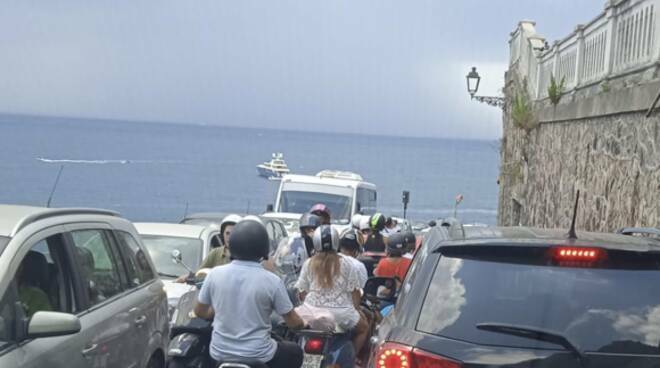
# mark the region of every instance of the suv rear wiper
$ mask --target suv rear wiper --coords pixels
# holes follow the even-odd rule
[[[566,337],[558,332],[554,332],[534,327],[500,323],[481,323],[476,325],[477,329],[493,332],[507,334],[525,338],[548,342],[563,346],[565,348],[573,353],[577,358],[582,366],[585,366],[588,357],[573,343]]]

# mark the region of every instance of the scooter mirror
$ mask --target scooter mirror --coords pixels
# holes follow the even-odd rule
[[[182,263],[182,254],[180,250],[176,249],[172,251],[171,256],[172,260],[175,264],[179,264]]]

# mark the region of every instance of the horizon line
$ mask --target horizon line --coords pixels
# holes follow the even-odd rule
[[[482,141],[486,142],[499,141],[501,137],[486,138],[435,136],[401,135],[375,134],[341,131],[318,130],[304,129],[296,130],[289,128],[255,127],[247,127],[235,125],[226,125],[214,124],[190,121],[186,122],[180,121],[149,120],[139,119],[132,120],[123,118],[111,118],[82,116],[54,115],[45,114],[5,112],[0,110],[0,117],[7,116],[11,116],[33,118],[48,118],[61,119],[84,120],[90,120],[100,122],[133,123],[154,124],[173,125],[206,127],[229,128],[252,130],[283,131],[283,132],[324,133],[342,135],[354,135],[372,137],[403,138],[439,140],[454,140],[477,141]]]

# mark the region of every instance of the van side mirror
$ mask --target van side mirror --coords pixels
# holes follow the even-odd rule
[[[268,213],[269,212],[274,212],[274,208],[273,204],[268,204],[266,208],[266,212]]]
[[[395,278],[383,277],[373,277],[368,279],[365,285],[364,290],[365,295],[374,298],[385,301],[394,301],[396,296],[397,288],[397,283]]]
[[[34,314],[29,321],[27,328],[27,339],[60,336],[75,334],[81,330],[80,320],[74,315],[66,313],[41,311]]]

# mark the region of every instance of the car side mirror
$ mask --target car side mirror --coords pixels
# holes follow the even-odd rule
[[[176,249],[172,251],[171,256],[173,262],[177,264],[183,263],[182,262],[182,254],[180,250]]]
[[[394,301],[397,289],[397,283],[395,278],[383,277],[373,277],[368,279],[364,287],[364,294],[373,298],[385,301]]]
[[[29,319],[27,330],[27,339],[69,335],[77,333],[81,330],[80,320],[74,315],[66,313],[41,311],[36,313]]]

